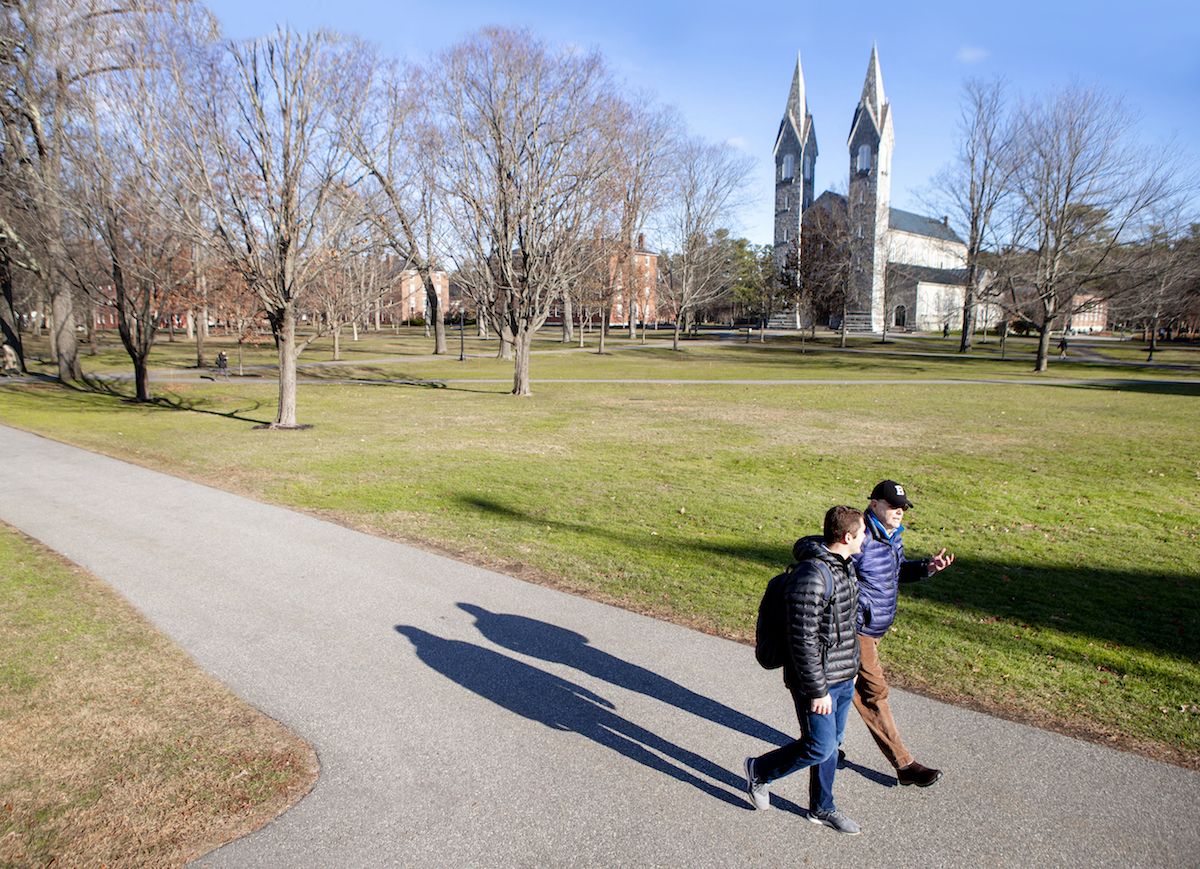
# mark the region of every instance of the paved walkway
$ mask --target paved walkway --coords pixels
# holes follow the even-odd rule
[[[744,800],[741,767],[744,755],[763,752],[797,729],[779,675],[760,670],[747,647],[517,580],[0,426],[5,472],[0,517],[110,582],[217,678],[316,745],[323,771],[311,795],[266,828],[196,861],[202,867],[754,867],[822,865],[866,867],[1200,867],[1200,775],[896,691],[893,705],[916,757],[947,770],[942,782],[926,790],[899,787],[856,716],[852,714],[845,746],[851,762],[837,777],[837,805],[864,827],[864,835],[848,838],[804,820],[808,777],[802,773],[776,783],[772,812],[753,812]]]

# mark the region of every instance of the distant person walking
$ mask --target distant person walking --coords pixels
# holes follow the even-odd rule
[[[894,621],[897,608],[899,583],[917,581],[933,575],[951,564],[955,558],[943,549],[930,559],[906,560],[901,535],[904,512],[912,506],[902,486],[891,480],[883,480],[874,488],[865,514],[866,530],[865,540],[853,559],[859,582],[857,630],[860,663],[855,686],[854,704],[886,759],[896,768],[898,784],[926,787],[935,783],[943,774],[940,770],[928,768],[916,762],[903,744],[887,701],[889,689],[878,655],[878,646]],[[799,540],[794,551],[800,551],[805,540]]]
[[[1065,332],[1058,343],[1059,355],[1059,359],[1067,359],[1068,339]]]
[[[227,381],[229,380],[228,367],[228,358],[226,352],[222,350],[218,355],[217,362],[218,378],[224,377]]]
[[[857,585],[851,557],[861,549],[866,531],[862,512],[851,507],[835,506],[825,514],[823,535],[807,537],[797,543],[797,566],[790,570],[779,598],[787,647],[783,665],[783,680],[793,698],[802,738],[760,756],[746,758],[747,793],[755,809],[769,809],[769,783],[805,767],[810,768],[809,820],[850,835],[860,833],[860,826],[836,809],[831,792],[845,726],[854,693],[854,680],[860,661],[853,625],[857,604]]]

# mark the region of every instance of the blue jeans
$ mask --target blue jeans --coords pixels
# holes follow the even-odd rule
[[[756,758],[754,764],[755,777],[765,784],[806,767],[810,767],[810,811],[827,812],[834,810],[832,787],[837,765],[837,750],[843,739],[846,720],[854,698],[854,680],[850,679],[828,687],[833,707],[831,714],[821,715],[811,711],[811,698],[791,690],[801,730],[801,738],[789,744]]]

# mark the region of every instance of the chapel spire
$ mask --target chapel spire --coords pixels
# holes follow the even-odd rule
[[[798,51],[795,70],[787,105],[787,114],[790,115],[796,128],[799,140],[803,142],[807,137],[807,129],[811,124],[811,116],[808,111],[805,86],[800,55]]]
[[[774,253],[776,266],[782,272],[788,269],[789,256],[794,261],[800,245],[802,213],[813,202],[814,168],[818,150],[812,116],[808,110],[802,66],[798,52],[789,94],[774,146],[775,174],[775,228]]]
[[[883,110],[887,103],[882,81],[878,58],[877,45],[873,44],[860,104],[870,109],[878,126],[882,126],[882,118]]]

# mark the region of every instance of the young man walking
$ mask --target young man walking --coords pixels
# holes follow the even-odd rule
[[[889,689],[878,655],[878,645],[891,626],[896,615],[899,583],[923,580],[948,567],[954,559],[944,548],[930,559],[905,560],[902,538],[904,512],[913,507],[901,485],[891,480],[883,480],[873,489],[866,512],[866,538],[854,561],[859,581],[859,590],[857,627],[860,662],[854,699],[855,706],[886,759],[895,767],[899,784],[929,787],[942,776],[942,771],[918,764],[903,744],[887,701]]]
[[[801,729],[801,739],[760,756],[746,759],[747,792],[755,809],[769,808],[769,783],[802,768],[810,767],[810,799],[809,820],[851,835],[860,833],[860,826],[836,809],[831,791],[838,761],[837,753],[854,693],[854,680],[860,660],[855,633],[857,586],[851,557],[860,551],[866,533],[863,514],[853,507],[835,506],[825,515],[823,535],[804,538],[796,544],[798,565],[790,571],[782,591],[787,654],[783,667],[784,682],[791,693]]]

